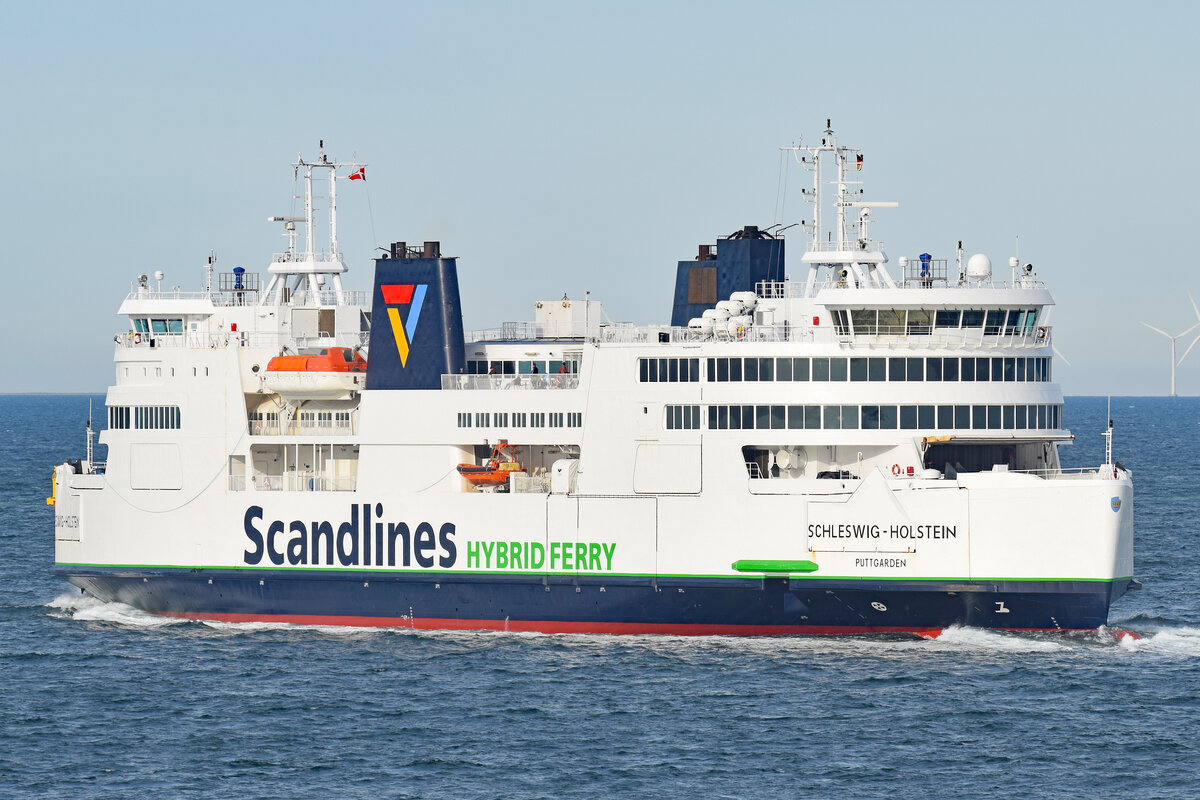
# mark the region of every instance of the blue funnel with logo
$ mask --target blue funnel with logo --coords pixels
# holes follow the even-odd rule
[[[367,390],[440,389],[442,374],[462,374],[465,367],[465,353],[456,259],[441,257],[437,243],[426,243],[424,257],[376,259],[367,380]]]

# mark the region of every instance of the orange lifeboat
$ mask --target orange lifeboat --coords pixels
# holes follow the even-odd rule
[[[355,392],[364,389],[367,362],[357,351],[347,348],[329,348],[312,355],[283,355],[272,358],[263,377],[264,389],[290,399],[302,400],[311,399],[347,399]]]
[[[472,486],[477,488],[506,486],[510,474],[523,471],[523,467],[517,462],[519,447],[502,442],[495,446],[487,464],[481,465],[463,463],[456,466],[457,470]]]

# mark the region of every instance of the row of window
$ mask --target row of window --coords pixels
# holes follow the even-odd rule
[[[146,334],[150,333],[159,334],[169,334],[180,335],[184,332],[183,319],[152,319],[148,320],[136,317],[133,321],[134,327],[136,332]]]
[[[1051,359],[1047,357],[904,357],[728,358],[707,358],[708,380],[712,382],[766,381],[867,382],[913,382],[917,381],[950,382],[1049,382],[1051,378]]]
[[[181,419],[179,406],[109,406],[108,411],[108,428],[113,429],[179,429]]]
[[[568,373],[573,374],[578,373],[578,361],[565,360],[467,360],[466,365],[466,374],[479,375],[553,374]]]
[[[695,382],[701,380],[699,358],[639,358],[639,381],[644,382]]]
[[[701,425],[700,407],[696,405],[671,405],[666,407],[666,426],[668,430],[683,429],[699,429]]]
[[[1061,428],[1061,405],[1053,404],[1022,405],[790,405],[720,405],[708,407],[708,428],[712,430],[773,429],[956,430],[1036,430]],[[678,423],[689,418],[681,409],[693,409],[698,418],[700,406],[666,406],[666,429],[699,428],[699,421],[692,425]]]
[[[832,314],[835,328],[840,335],[912,335],[931,334],[935,328],[939,330],[958,329],[982,329],[983,335],[1034,335],[1037,309],[870,309],[833,310]]]
[[[569,427],[582,427],[582,412],[493,412],[457,412],[457,424],[459,428],[511,427],[518,428],[528,427],[537,428],[550,427],[554,428]]]

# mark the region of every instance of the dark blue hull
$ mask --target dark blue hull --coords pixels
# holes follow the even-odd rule
[[[439,576],[412,573],[150,569],[136,571],[62,565],[54,571],[100,600],[121,602],[157,614],[200,619],[410,627],[430,629],[488,629],[552,632],[722,634],[842,633],[908,631],[927,635],[953,625],[1032,630],[1084,630],[1105,625],[1110,604],[1125,592],[1131,581],[1013,581],[981,582],[836,580],[808,578],[690,578],[606,577],[603,581],[561,576],[446,574]]]

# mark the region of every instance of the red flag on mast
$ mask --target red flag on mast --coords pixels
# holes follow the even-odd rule
[[[365,167],[361,167],[357,172],[352,173],[348,176],[350,180],[365,180]]]

